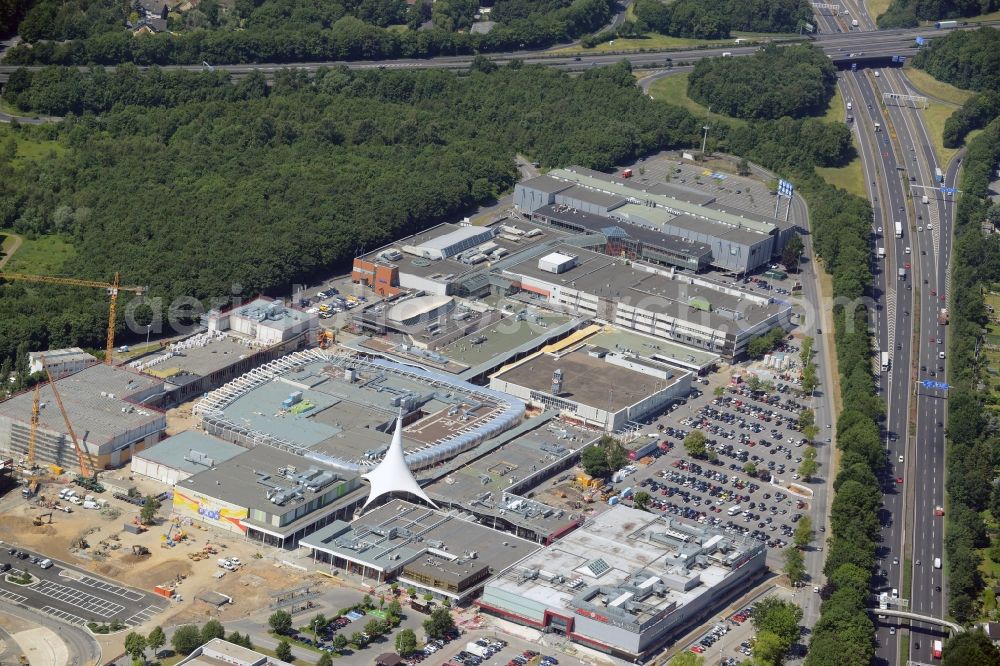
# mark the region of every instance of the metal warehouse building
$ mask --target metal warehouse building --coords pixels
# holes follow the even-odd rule
[[[709,247],[711,254],[710,265],[735,273],[747,273],[759,268],[781,252],[792,233],[794,226],[779,220],[736,212],[715,203],[711,196],[663,183],[648,187],[582,167],[572,167],[567,169],[555,169],[547,174],[520,183],[515,187],[514,204],[521,213],[534,217],[538,212],[542,221],[552,217],[553,205],[602,217],[621,226],[627,236],[636,237],[629,227],[642,228],[648,232],[642,243],[654,246],[675,247],[680,238]],[[668,255],[645,257],[637,258],[691,268]]]
[[[566,635],[570,639],[629,661],[644,660],[736,596],[750,588],[765,571],[765,544],[619,505],[549,546],[521,560],[486,585],[479,604],[482,609],[515,622]]]

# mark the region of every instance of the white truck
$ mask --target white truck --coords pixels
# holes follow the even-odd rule
[[[890,365],[890,357],[888,352],[883,351],[881,354],[880,362],[882,372],[888,372]]]
[[[727,513],[730,516],[734,516],[742,512],[742,507],[738,504],[730,508]]]
[[[490,655],[486,647],[480,645],[472,641],[467,643],[465,649],[466,651],[477,656],[485,659]]]
[[[895,236],[897,238],[902,238],[903,232],[902,224],[899,220],[894,222]]]
[[[878,247],[877,250],[877,255],[879,259],[885,259],[886,257],[886,251],[884,247]]]
[[[857,19],[853,19],[851,25],[855,28],[859,27],[859,22]]]
[[[233,564],[229,559],[225,558],[219,558],[217,562],[218,566],[229,571],[234,571],[237,569],[237,565]]]

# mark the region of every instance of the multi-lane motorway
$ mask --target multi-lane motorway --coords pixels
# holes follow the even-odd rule
[[[490,54],[489,58],[500,65],[517,58],[527,64],[538,64],[576,71],[612,65],[626,58],[637,68],[648,69],[663,66],[668,59],[675,63],[693,62],[705,57],[718,57],[724,52],[730,52],[735,56],[748,55],[756,51],[758,46],[732,46],[663,52],[583,54],[579,55],[555,54],[550,51],[530,51]],[[900,29],[865,33],[858,31],[840,33],[824,31],[830,28],[821,26],[822,32],[811,41],[839,64],[854,60],[869,61],[894,55],[911,55],[916,52],[915,37],[920,36],[931,39],[948,32],[929,28]],[[291,67],[311,72],[323,67],[344,66],[357,69],[407,69],[440,68],[466,70],[471,64],[473,56],[443,56],[424,59],[405,59],[374,61],[339,61],[319,62],[231,64],[212,63],[236,76],[240,76],[256,70],[269,74]],[[0,70],[0,83],[4,83],[17,66],[1,65]],[[201,71],[204,65],[163,66],[163,69]]]
[[[916,102],[883,102],[883,93],[916,94],[899,70],[879,69],[842,73],[840,83],[846,101],[852,104],[844,113],[853,116],[869,197],[873,207],[871,242],[873,282],[871,295],[875,308],[872,324],[878,351],[890,353],[890,370],[881,373],[879,393],[885,405],[886,466],[883,477],[884,493],[878,573],[873,582],[873,593],[898,591],[913,612],[942,618],[945,613],[946,585],[942,569],[935,568],[935,560],[943,556],[943,519],[934,515],[936,506],[943,506],[944,432],[946,402],[944,392],[917,386],[920,380],[945,381],[945,327],[938,322],[939,309],[947,306],[954,201],[936,188],[955,185],[959,163],[939,165]],[[887,618],[879,622],[877,661],[891,665],[907,659],[930,664],[932,640],[941,637],[938,627],[914,623],[908,645],[901,653],[895,619]],[[848,7],[849,16],[816,16],[822,30],[844,30],[861,34],[875,27],[862,6]],[[943,171],[944,183],[935,183],[937,168]],[[896,221],[903,227],[899,237],[895,232]],[[902,585],[908,577],[911,581],[909,591]],[[857,18],[859,26],[848,25]]]

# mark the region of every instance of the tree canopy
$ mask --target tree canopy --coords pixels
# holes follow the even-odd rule
[[[935,78],[969,90],[1000,90],[1000,30],[984,27],[977,30],[954,31],[942,38],[936,39],[919,51],[912,61],[913,65],[925,70]]]
[[[737,118],[775,119],[785,116],[795,117],[821,112],[826,108],[833,94],[836,83],[836,68],[823,52],[808,45],[782,46],[769,44],[750,57],[733,58],[729,57],[703,58],[696,63],[688,81],[688,95],[693,99],[720,112]]]
[[[677,0],[671,3],[660,0],[637,0],[634,11],[641,28],[672,36],[706,39],[729,38],[731,30],[750,32],[793,32],[798,30],[802,22],[811,20],[812,14],[809,4],[803,0],[752,0],[748,1],[728,0]]]

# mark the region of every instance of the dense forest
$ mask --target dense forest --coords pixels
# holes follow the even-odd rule
[[[926,71],[936,78],[961,88],[972,90],[1000,90],[1000,30],[989,28],[982,28],[977,30],[952,32],[942,39],[936,39],[922,49],[913,59],[912,64]]]
[[[943,146],[950,148],[958,148],[963,144],[970,131],[983,128],[995,118],[1000,116],[1000,91],[984,91],[975,95],[967,100],[963,106],[957,110],[946,120],[943,132]]]
[[[1000,9],[1000,0],[892,0],[885,13],[876,18],[879,29],[910,27],[916,27],[920,21],[935,21],[943,19],[952,19],[977,16],[995,11]]]
[[[722,113],[738,118],[774,119],[786,116],[794,117],[823,111],[827,106],[836,86],[836,69],[823,52],[807,44],[781,47],[771,44],[749,57],[733,58],[705,58],[698,61],[689,77],[688,93],[691,98]]]
[[[982,351],[981,331],[990,321],[982,291],[1000,282],[1000,236],[982,234],[981,225],[985,219],[1000,225],[1000,206],[991,203],[987,195],[989,184],[1000,161],[1000,119],[995,119],[969,144],[960,185],[962,191],[957,210],[952,312],[947,436],[949,441],[947,488],[951,516],[947,524],[945,538],[950,613],[961,622],[972,621],[981,615],[980,599],[984,584],[981,571],[982,557],[977,550],[991,545],[991,538],[982,514],[987,509],[1000,516],[1000,486],[994,485],[995,469],[1000,459],[1000,422],[996,419],[997,393],[1000,388],[989,369],[989,356]],[[1000,563],[1000,542],[994,534],[988,557],[995,563]]]
[[[812,20],[812,11],[808,2],[804,0],[751,0],[744,2],[733,0],[677,0],[671,3],[660,0],[637,0],[634,7],[635,16],[643,28],[666,35],[692,38],[713,39],[730,37],[730,30],[750,32],[796,32],[803,22]]]
[[[324,70],[311,80],[289,72],[269,86],[257,75],[229,86],[217,73],[142,73],[126,67],[112,72],[51,68],[32,74],[23,70],[6,85],[5,97],[29,110],[72,114],[62,126],[16,128],[26,138],[55,139],[70,150],[63,156],[14,166],[9,157],[0,165],[0,225],[28,235],[57,232],[71,239],[78,251],[66,274],[103,279],[119,269],[128,282],[149,285],[154,296],[204,298],[228,293],[238,283],[244,294],[272,290],[343,265],[362,247],[371,247],[461,213],[513,186],[515,150],[529,154],[546,165],[578,163],[603,169],[652,150],[696,143],[700,125],[687,111],[653,102],[638,89],[625,64],[574,77],[545,68],[512,66],[462,77],[439,71],[374,71]],[[40,289],[5,285],[0,302],[0,356],[10,355],[21,338],[33,346],[97,343],[105,308],[92,308],[65,289],[44,290],[60,304],[36,297]]]
[[[143,65],[200,64],[205,61],[215,64],[405,58],[542,48],[603,28],[613,15],[611,0],[514,0],[498,3],[497,25],[486,35],[468,31],[480,7],[470,0],[439,0],[433,4],[418,2],[408,7],[402,0],[350,0],[309,3],[302,0],[238,0],[231,10],[214,0],[207,0],[183,14],[169,14],[169,32],[133,35],[125,26],[126,20],[139,20],[136,11],[127,15],[123,4],[108,0],[38,0],[21,22],[19,33],[28,42],[8,51],[5,61],[12,64],[115,64],[128,61]]]

